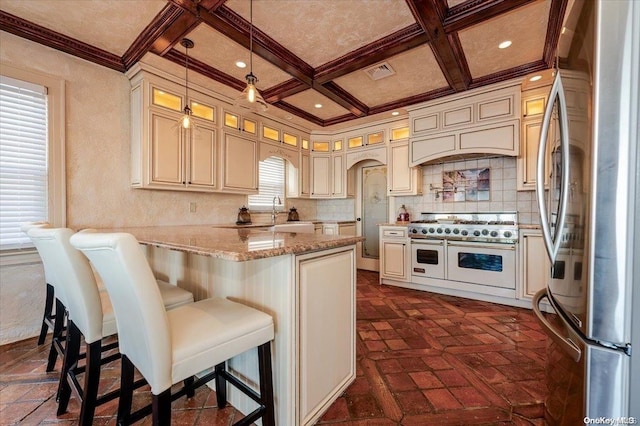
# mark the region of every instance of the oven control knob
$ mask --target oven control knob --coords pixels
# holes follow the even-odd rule
[[[495,231],[491,231],[490,235],[493,237],[497,237],[498,236],[498,232],[494,230]]]
[[[450,234],[451,233],[451,229],[447,228],[446,227],[445,232],[446,234]]]
[[[466,236],[468,235],[468,231],[466,230],[462,230],[461,233],[461,235]]]
[[[481,234],[479,230],[476,230],[473,232],[474,236],[480,236],[480,234]]]
[[[417,231],[416,229],[412,229],[411,231],[414,235],[415,233],[416,235]]]
[[[488,236],[489,232],[487,229],[483,229],[482,231],[482,235],[486,236],[487,234]]]
[[[510,231],[505,231],[504,233],[504,237],[509,238],[512,236],[512,232]]]
[[[443,232],[442,228],[438,228],[437,231],[437,233],[441,234]]]
[[[423,229],[421,230],[422,234],[426,234],[427,232],[427,230],[425,229]]]
[[[436,232],[435,231],[435,230],[432,226],[430,229],[429,227],[429,232],[432,233]]]
[[[454,228],[456,229],[453,229],[453,233],[457,235],[458,233],[459,235],[460,231],[458,228]]]

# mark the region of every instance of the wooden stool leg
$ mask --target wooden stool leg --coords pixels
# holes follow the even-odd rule
[[[92,425],[95,411],[100,378],[101,356],[101,339],[86,346],[86,364],[84,385],[82,402],[79,420],[79,425],[86,426]]]
[[[65,313],[65,308],[63,304],[56,298],[56,313],[54,323],[53,335],[49,353],[47,366],[45,371],[49,372],[54,369],[58,354],[57,350],[56,345],[61,345],[64,326]]]
[[[271,355],[270,342],[268,342],[258,347],[259,376],[260,384],[260,395],[262,402],[265,406],[266,410],[262,417],[262,426],[275,426],[274,398],[273,389]]]
[[[169,426],[171,423],[171,390],[170,388],[157,395],[152,395],[152,422],[153,426]]]
[[[72,321],[69,321],[67,331],[67,336],[62,370],[60,375],[59,388],[58,393],[59,397],[57,415],[60,415],[66,412],[71,393],[71,388],[68,382],[68,377],[69,372],[77,363],[79,357],[81,334],[78,328],[74,325]]]
[[[117,425],[125,425],[129,424],[129,416],[131,412],[132,401],[134,386],[134,366],[126,355],[122,355],[121,360],[121,372],[120,393],[117,418]]]
[[[215,366],[215,370],[216,374],[215,379],[217,404],[218,408],[224,408],[227,403],[227,397],[226,380],[222,373],[225,371],[225,364],[224,362]]]
[[[42,345],[44,343],[47,333],[49,327],[49,323],[53,317],[54,290],[54,288],[52,285],[47,283],[46,286],[46,295],[45,306],[40,334],[38,340],[38,345]]]
[[[183,381],[186,391],[186,396],[187,398],[191,398],[195,396],[195,389],[193,386],[195,380],[193,376],[191,376]]]

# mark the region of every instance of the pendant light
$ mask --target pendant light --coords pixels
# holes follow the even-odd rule
[[[250,68],[249,73],[245,76],[247,83],[247,85],[243,91],[234,103],[237,106],[250,109],[251,111],[258,112],[263,112],[267,110],[268,105],[259,92],[255,85],[258,80],[252,71],[253,43],[253,0],[250,0]]]
[[[185,106],[183,110],[183,114],[180,119],[179,124],[182,128],[187,129],[191,129],[195,127],[195,125],[193,121],[191,108],[189,107],[188,86],[188,58],[189,60],[188,51],[189,49],[194,47],[194,43],[191,39],[183,38],[180,43],[185,49],[185,53],[186,57],[185,62]]]

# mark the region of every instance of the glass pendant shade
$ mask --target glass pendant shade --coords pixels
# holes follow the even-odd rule
[[[180,124],[182,128],[187,129],[194,127],[194,123],[192,119],[192,113],[191,109],[187,106],[186,105],[183,111],[183,115],[180,120]]]
[[[252,0],[250,2],[250,72],[246,76],[247,85],[240,95],[235,100],[233,105],[248,109],[253,112],[263,112],[267,110],[268,104],[260,94],[255,84],[258,80],[252,71],[253,41],[253,37]]]
[[[257,78],[250,72],[246,77],[247,85],[240,95],[235,101],[234,104],[239,107],[246,108],[254,112],[263,112],[267,110],[268,105],[259,92],[255,85]]]

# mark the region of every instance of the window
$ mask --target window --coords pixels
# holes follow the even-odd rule
[[[271,210],[273,206],[273,201],[274,197],[280,197],[282,204],[276,203],[276,209],[281,211],[284,204],[284,192],[285,160],[277,157],[271,157],[259,162],[259,194],[255,195],[249,195],[248,203],[250,208],[256,210]]]
[[[65,226],[64,145],[64,81],[50,76],[17,68],[3,63],[0,78],[0,250],[4,253],[14,253],[19,249],[32,247],[29,238],[20,231],[21,223],[38,220],[47,220],[55,226]]]

